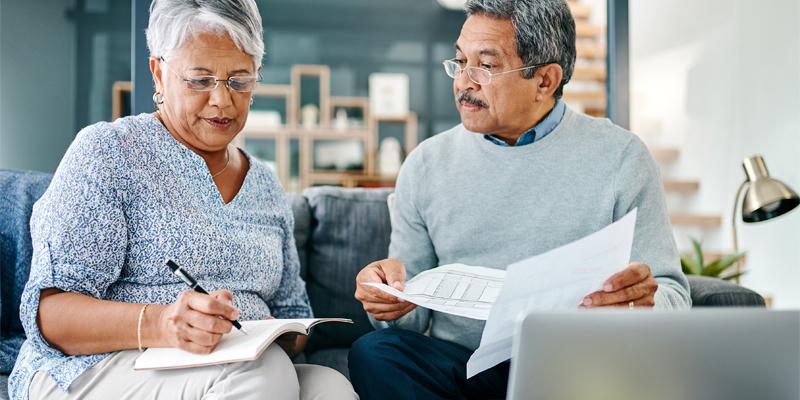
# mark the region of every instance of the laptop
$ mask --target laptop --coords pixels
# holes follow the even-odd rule
[[[747,399],[774,400],[800,399],[800,311],[770,311],[762,309],[715,308],[683,312],[661,312],[641,310],[574,312],[532,312],[522,316],[517,324],[507,398],[514,400],[531,399],[564,400],[589,399],[641,400],[680,400],[684,399],[725,400]]]

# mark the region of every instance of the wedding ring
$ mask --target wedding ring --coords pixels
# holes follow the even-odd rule
[[[632,300],[629,304],[629,309],[633,310],[634,308],[634,303]]]

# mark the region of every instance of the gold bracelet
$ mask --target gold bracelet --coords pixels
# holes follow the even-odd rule
[[[137,330],[138,346],[139,351],[142,352],[144,351],[142,344],[141,327],[143,316],[148,305],[149,304],[145,304],[142,308],[139,315],[138,322]]]

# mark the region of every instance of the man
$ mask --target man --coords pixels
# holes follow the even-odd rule
[[[626,269],[608,279],[601,292],[587,294],[580,307],[651,307],[676,310],[690,306],[688,284],[680,269],[679,258],[670,227],[659,170],[643,143],[631,133],[608,122],[572,112],[561,100],[563,86],[569,81],[575,64],[575,24],[566,0],[469,0],[465,6],[467,17],[455,46],[455,58],[444,63],[447,73],[454,78],[454,93],[462,124],[423,142],[405,161],[397,181],[389,259],[370,264],[359,273],[356,296],[381,329],[360,338],[351,349],[349,364],[352,383],[362,399],[390,398],[443,399],[505,397],[508,375],[508,362],[466,379],[466,362],[479,344],[484,322],[422,309],[361,283],[378,281],[402,290],[404,281],[429,268],[454,263],[502,269],[514,262],[554,249],[597,231],[638,208],[631,262]]]

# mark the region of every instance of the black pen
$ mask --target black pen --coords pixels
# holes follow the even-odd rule
[[[190,288],[197,292],[209,295],[208,292],[200,286],[198,282],[185,270],[172,260],[170,259],[166,259],[166,263],[174,274],[181,278]],[[243,333],[247,335],[247,332],[241,325],[237,320],[231,320],[232,325]]]

